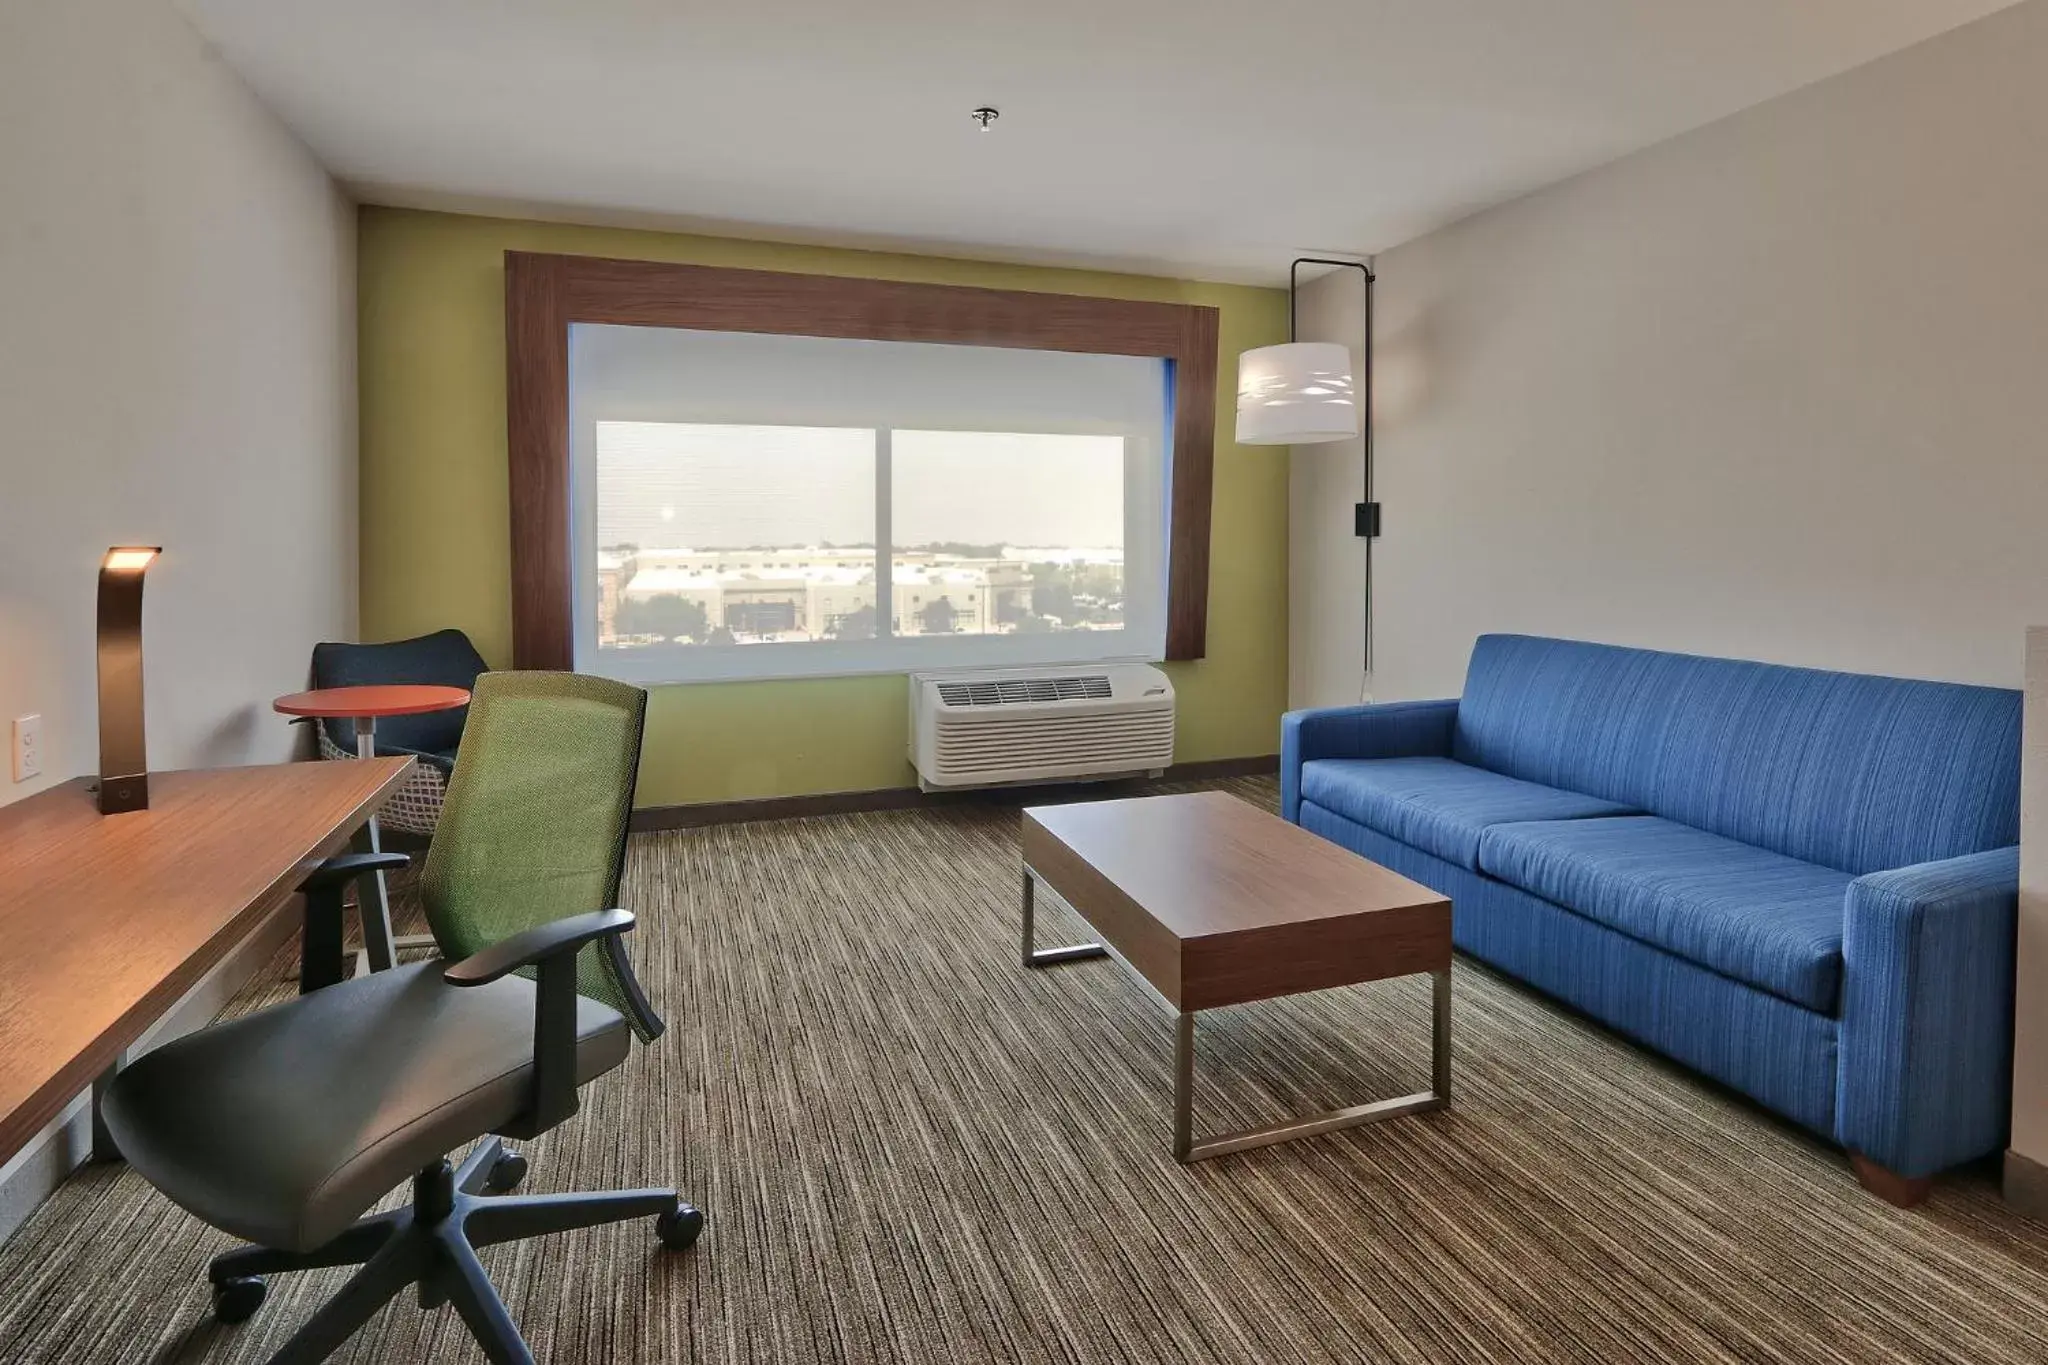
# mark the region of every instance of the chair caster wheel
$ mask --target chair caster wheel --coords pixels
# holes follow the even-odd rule
[[[267,1290],[265,1281],[259,1277],[237,1277],[212,1285],[212,1310],[217,1321],[228,1324],[238,1324],[246,1321],[254,1315],[265,1301]]]
[[[493,1194],[505,1194],[516,1188],[523,1180],[529,1169],[527,1158],[517,1152],[507,1151],[497,1157],[490,1168],[485,1181],[484,1189]]]
[[[688,1249],[696,1242],[705,1225],[705,1215],[697,1208],[678,1200],[675,1208],[656,1217],[656,1232],[667,1250],[680,1251]]]

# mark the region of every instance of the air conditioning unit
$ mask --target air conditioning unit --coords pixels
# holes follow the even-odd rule
[[[1159,774],[1172,763],[1176,696],[1164,672],[1143,664],[1106,665],[910,674],[910,757],[925,790],[1090,780]]]

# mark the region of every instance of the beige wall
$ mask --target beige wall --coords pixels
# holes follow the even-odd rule
[[[303,684],[311,642],[354,632],[356,580],[353,210],[316,164],[166,5],[155,0],[68,0],[0,5],[0,590],[0,745],[15,715],[44,716],[44,777],[16,786],[0,757],[0,804],[98,766],[92,618],[98,557],[114,542],[163,543],[167,557],[149,576],[146,607],[150,757],[156,768],[283,759],[292,735],[267,709],[268,697]],[[0,1238],[84,1155],[89,1130],[82,1096],[59,1122],[0,1169]],[[209,1019],[267,950],[215,972],[155,1026],[158,1040]]]
[[[2048,1169],[2048,627],[2028,630],[2024,763],[2022,781],[2022,855],[2017,956],[2013,1106],[2010,1150],[2038,1169]],[[2048,1187],[2034,1193],[2039,1213],[2048,1216]]]
[[[1382,254],[1379,265],[1379,472],[1386,530],[1376,552],[1380,698],[1456,693],[1474,635],[1491,630],[1529,631],[1854,669],[2019,686],[2024,627],[2048,612],[2048,84],[2048,0],[2036,0]],[[1351,631],[1355,597],[1340,593],[1295,630]],[[1302,538],[1349,535],[1341,515],[1304,527],[1297,515],[1295,561],[1332,551]]]
[[[96,563],[109,543],[162,543],[167,555],[148,577],[146,611],[150,759],[156,768],[282,759],[292,736],[267,709],[270,696],[303,685],[311,643],[354,632],[356,583],[353,211],[312,158],[161,0],[70,0],[0,5],[0,570],[0,743],[15,715],[44,716],[44,779],[16,786],[0,761],[0,803],[98,767],[92,638]]]

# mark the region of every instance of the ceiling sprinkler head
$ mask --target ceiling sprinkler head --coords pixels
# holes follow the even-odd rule
[[[993,124],[1000,116],[999,111],[992,107],[983,106],[972,111],[970,117],[977,122],[981,130],[985,132],[990,130]]]

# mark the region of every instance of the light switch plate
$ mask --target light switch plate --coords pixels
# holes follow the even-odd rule
[[[12,724],[10,753],[13,782],[20,783],[40,775],[42,768],[42,719],[39,713],[16,717]]]

